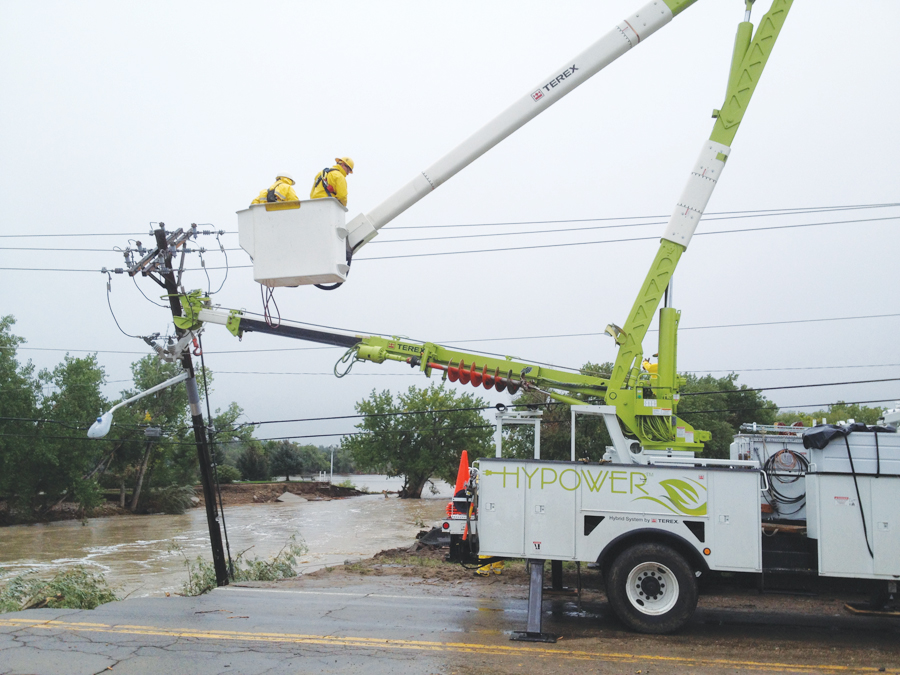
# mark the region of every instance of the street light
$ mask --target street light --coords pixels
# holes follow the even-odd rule
[[[101,438],[106,436],[110,430],[114,411],[137,400],[167,387],[178,383],[185,380],[191,375],[185,371],[180,374],[116,405],[99,417],[95,421],[87,432],[88,438]]]

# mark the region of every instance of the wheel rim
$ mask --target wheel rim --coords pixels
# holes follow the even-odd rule
[[[635,609],[644,614],[651,615],[661,615],[671,610],[675,605],[679,596],[679,586],[675,575],[672,570],[662,564],[653,562],[646,562],[634,567],[629,574],[626,582],[627,596],[630,603]]]

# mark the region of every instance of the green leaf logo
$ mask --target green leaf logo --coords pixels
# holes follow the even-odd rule
[[[661,505],[673,513],[688,516],[703,516],[707,514],[707,503],[705,499],[706,488],[702,484],[692,480],[668,479],[660,481],[659,485],[665,490],[666,494],[659,497],[643,496],[635,498],[638,500],[648,500]],[[697,490],[694,485],[698,486],[702,491],[702,493]]]

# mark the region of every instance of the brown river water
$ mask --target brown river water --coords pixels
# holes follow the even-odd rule
[[[117,589],[118,595],[147,596],[178,592],[186,579],[185,557],[211,559],[205,509],[196,508],[183,515],[121,516],[89,519],[84,526],[79,520],[0,528],[0,580],[32,570],[48,575],[60,569],[80,564],[105,574],[108,583]],[[225,509],[225,519],[232,557],[248,548],[245,557],[272,558],[294,534],[310,549],[296,568],[302,573],[371,556],[382,550],[411,545],[417,532],[442,519],[452,487],[438,481],[439,495],[429,495],[427,487],[421,500],[402,500],[393,495],[386,499],[381,490],[398,490],[403,482],[381,476],[335,476],[336,483],[348,477],[360,490],[366,488],[378,494],[336,500],[232,506]]]

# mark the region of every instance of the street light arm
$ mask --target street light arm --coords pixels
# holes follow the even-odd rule
[[[107,435],[111,427],[113,412],[118,409],[144,397],[185,380],[190,376],[188,372],[184,371],[178,375],[163,382],[114,406],[108,411],[96,419],[95,423],[90,428],[87,434],[89,438],[101,438]]]

